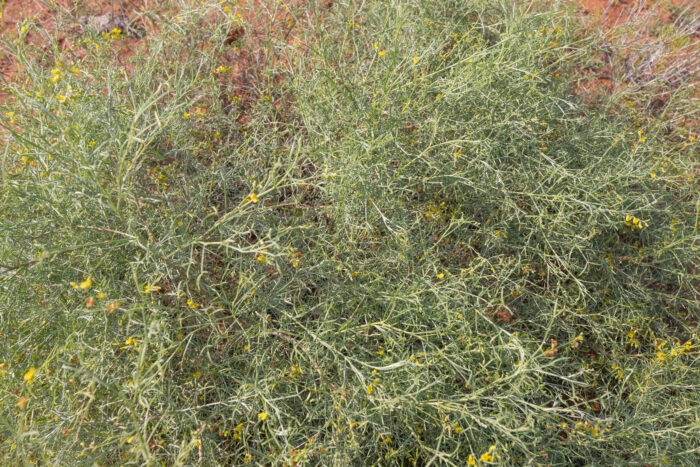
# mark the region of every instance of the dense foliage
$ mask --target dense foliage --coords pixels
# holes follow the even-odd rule
[[[74,55],[36,49],[20,41],[12,46],[27,75],[1,110],[5,134],[0,187],[0,455],[5,462],[241,464],[532,464],[692,463],[698,454],[698,375],[697,202],[693,164],[698,142],[637,110],[634,102],[615,107],[585,105],[576,93],[577,65],[593,47],[564,10],[529,10],[512,2],[399,0],[389,2],[344,0],[330,8],[269,6],[299,26],[293,42],[271,32],[255,54],[258,65],[245,83],[228,79],[247,37],[237,30],[251,15],[229,1],[193,6],[159,16],[146,53],[133,56],[125,69],[113,56],[121,34],[83,35]]]

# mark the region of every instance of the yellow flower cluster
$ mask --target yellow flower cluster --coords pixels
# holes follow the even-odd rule
[[[79,284],[75,282],[71,282],[70,285],[77,289],[88,289],[92,286],[92,282],[91,278],[87,278],[87,279]]]
[[[479,461],[486,463],[490,463],[494,461],[494,457],[493,453],[497,447],[495,445],[491,445],[488,450],[480,456]],[[467,460],[467,466],[475,466],[477,465],[476,461],[471,453]]]
[[[267,257],[265,254],[269,251],[266,249],[262,249],[260,253],[256,253],[255,255],[255,259],[263,263],[267,263],[268,261]]]
[[[698,347],[692,345],[690,339],[683,344],[679,341],[676,342],[674,346],[667,351],[663,350],[666,345],[666,341],[656,345],[656,348],[658,351],[656,355],[659,361],[669,361],[692,350],[693,348]]]
[[[124,345],[119,348],[121,349],[138,348],[138,343],[137,339],[133,337],[130,337],[125,340]]]
[[[113,28],[110,32],[102,32],[102,35],[104,39],[109,40],[116,40],[122,37],[122,30],[117,28]]]
[[[630,227],[630,231],[633,232],[636,230],[640,230],[645,227],[647,226],[647,222],[645,221],[640,220],[639,218],[628,215],[627,215],[625,219],[625,225],[629,227]]]
[[[54,83],[56,83],[61,80],[62,77],[61,72],[59,68],[55,68],[51,70],[52,77],[48,80]]]
[[[221,65],[212,71],[212,74],[225,74],[230,72],[231,70],[231,68],[224,65]]]
[[[374,46],[375,49],[380,57],[384,56],[386,54],[386,50],[382,49],[380,50],[378,43],[379,42],[374,42],[373,46]]]
[[[634,328],[628,332],[627,336],[628,340],[628,344],[632,347],[638,348],[640,347],[640,343],[637,337],[637,332]]]

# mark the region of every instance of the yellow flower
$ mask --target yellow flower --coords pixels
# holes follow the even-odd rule
[[[373,386],[370,384],[367,388],[367,392],[368,394],[372,394],[373,390]]]
[[[438,275],[437,273],[437,278],[439,279],[443,279],[445,275],[444,273],[439,273]]]
[[[467,461],[468,466],[472,466],[470,467],[476,466],[476,462],[472,454],[470,454]]]
[[[256,203],[259,201],[257,195],[255,193],[251,192],[249,196],[251,202]]]
[[[57,93],[56,98],[60,103],[64,103],[66,100],[67,99],[66,96],[59,94],[58,95]]]
[[[263,421],[267,419],[268,415],[266,412],[262,412],[258,414],[258,417],[259,421]]]
[[[30,384],[32,384],[34,376],[35,376],[35,371],[34,367],[32,367],[26,372],[24,376],[24,380],[28,382]]]
[[[417,64],[418,62],[418,57],[416,56],[413,57],[414,64]]]
[[[455,429],[455,433],[458,434],[462,432],[463,430],[464,429],[460,427],[456,427]]]
[[[378,54],[380,57],[385,55],[386,53],[386,51],[384,50],[382,50],[378,52]]]
[[[101,292],[97,294],[97,298],[100,299],[104,298],[105,295]]]
[[[92,283],[91,279],[89,278],[84,281],[85,282],[80,283],[79,288],[82,289],[87,289],[91,287]]]
[[[494,458],[492,454],[491,454],[495,449],[496,447],[497,446],[493,445],[489,447],[488,451],[481,455],[480,458],[482,462],[493,462]]]
[[[262,253],[256,253],[255,255],[255,259],[263,263],[267,263],[267,259],[264,253],[267,253],[268,250],[263,248]]]
[[[51,70],[52,75],[53,75],[49,80],[54,83],[57,83],[61,78],[60,70],[56,68]]]

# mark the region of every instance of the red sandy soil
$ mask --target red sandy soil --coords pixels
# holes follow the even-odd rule
[[[286,65],[284,57],[266,53],[265,42],[271,38],[282,39],[297,50],[303,50],[305,45],[300,42],[302,24],[297,24],[288,10],[304,11],[306,0],[289,0],[284,3],[261,0],[241,0],[242,27],[230,36],[231,41],[241,45],[228,51],[223,58],[225,63],[232,70],[223,86],[236,89],[235,95],[225,95],[224,100],[240,99],[244,108],[253,100],[259,98],[257,89],[266,84],[258,72],[264,63],[273,61],[281,65]],[[623,44],[609,43],[619,54],[634,54],[634,46],[643,44],[654,39],[651,26],[674,23],[673,9],[693,8],[700,15],[700,3],[695,0],[572,0],[578,9],[581,22],[590,31],[599,33],[605,39],[607,32],[632,20],[647,18],[648,27],[633,29],[626,33]],[[15,39],[22,20],[32,18],[36,23],[51,28],[57,15],[41,0],[7,0],[0,23],[0,37],[10,40]],[[87,14],[99,15],[110,11],[127,13],[143,9],[160,8],[164,2],[152,0],[56,0],[56,7],[66,12],[71,11],[76,16]],[[606,70],[581,70],[583,80],[578,92],[587,95],[611,92],[617,83],[612,65]],[[11,59],[0,50],[0,73],[5,80],[12,80],[17,71]],[[132,38],[124,38],[121,57],[126,57],[135,50],[140,40]],[[59,47],[70,48],[71,42],[70,31],[59,32]],[[326,0],[323,4],[326,10],[333,7],[333,0]],[[30,31],[27,40],[34,43],[39,39]],[[0,90],[0,103],[7,99]],[[308,21],[315,20],[305,15],[300,15]],[[282,74],[272,78],[281,81]]]
[[[309,44],[305,44],[301,32],[305,26],[306,22],[319,20],[312,17],[307,0],[287,0],[283,3],[260,0],[244,0],[240,9],[242,26],[229,35],[230,42],[238,45],[227,51],[222,58],[225,65],[230,68],[231,72],[222,83],[222,104],[227,105],[233,100],[238,102],[243,111],[237,122],[241,124],[248,122],[246,111],[255,100],[268,97],[278,110],[291,101],[294,96],[263,96],[260,90],[266,88],[270,79],[278,83],[285,79],[282,70],[289,66],[286,57],[266,48],[266,42],[275,41],[283,41],[299,54],[305,53],[308,49]],[[260,72],[266,64],[271,65],[278,71],[270,77],[263,76]],[[333,0],[326,0],[321,3],[321,9],[318,13],[322,15],[333,6]],[[303,24],[296,21],[290,11],[296,12],[298,18],[303,18]],[[229,91],[232,87],[235,91],[232,95]],[[307,14],[298,14],[305,10]]]
[[[634,61],[638,56],[638,51],[647,46],[651,46],[666,59],[650,63],[645,72],[649,77],[669,70],[669,66],[681,69],[688,63],[688,75],[692,76],[697,74],[698,66],[693,57],[700,53],[700,31],[695,30],[694,45],[683,50],[671,52],[667,50],[657,33],[663,26],[677,27],[677,12],[683,12],[686,19],[700,17],[700,3],[695,0],[574,0],[578,10],[580,21],[588,31],[598,34],[601,39],[601,45],[610,51],[604,57],[608,65],[592,74],[590,70],[582,70],[582,75],[588,78],[580,86],[578,93],[593,96],[612,92],[615,86],[625,85],[624,78],[615,73],[610,54],[615,53],[618,59]],[[620,29],[629,24],[633,26],[626,30]]]
[[[642,0],[575,0],[581,14],[586,18],[583,22],[588,24],[593,27],[602,27],[604,31],[627,21],[632,17],[645,14],[650,12],[659,20],[663,22],[671,22],[676,18],[673,18],[669,7],[674,7],[682,9],[689,7],[694,7],[697,11],[697,2],[694,0],[664,0],[666,1]]]
[[[288,10],[299,10],[305,8],[306,0],[288,0],[284,6],[281,2],[272,2],[261,0],[241,0],[242,7],[236,9],[241,15],[242,27],[232,33],[230,37],[231,42],[236,42],[241,45],[228,51],[223,58],[225,63],[231,70],[227,80],[237,89],[236,98],[244,101],[256,98],[254,88],[259,88],[261,78],[258,73],[264,63],[271,61],[283,62],[284,58],[266,53],[264,44],[269,38],[283,39],[292,46],[298,46],[299,27]],[[36,25],[51,29],[55,26],[55,22],[58,12],[39,0],[6,0],[0,20],[0,38],[10,41],[16,40],[23,21],[31,20]],[[159,2],[152,0],[56,0],[56,9],[64,13],[70,12],[73,18],[83,15],[99,15],[109,12],[118,13],[123,12],[133,18],[129,13],[136,11],[162,8],[166,2]],[[12,81],[17,75],[18,70],[11,57],[0,48],[0,86],[3,80]],[[135,38],[123,37],[118,55],[123,59],[128,58],[142,41]],[[58,39],[59,45],[63,50],[70,50],[77,31],[70,27],[65,31],[59,31]],[[39,38],[30,28],[26,38],[27,42],[38,45]],[[0,90],[0,104],[9,97]],[[323,4],[327,9],[333,4],[332,0],[326,0]]]
[[[133,11],[148,7],[149,0],[87,0],[83,1],[71,0],[55,0],[53,8],[47,5],[48,2],[36,0],[6,0],[4,7],[0,9],[0,38],[10,41],[16,40],[20,29],[24,21],[30,21],[37,26],[45,27],[50,30],[54,27],[57,14],[70,12],[76,17],[89,14],[98,15],[109,12],[116,13]],[[4,81],[11,81],[17,73],[17,68],[11,57],[0,46],[0,84]],[[58,41],[61,48],[71,48],[71,30],[59,31]],[[133,53],[134,47],[138,41],[133,38],[125,38],[123,44],[124,54]],[[36,45],[39,41],[37,35],[30,30],[25,40]],[[0,91],[0,104],[7,99],[7,95]]]

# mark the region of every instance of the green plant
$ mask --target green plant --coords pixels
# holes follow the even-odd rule
[[[26,71],[24,83],[6,86],[15,97],[2,111],[9,139],[3,150],[0,239],[1,308],[0,453],[7,462],[100,463],[412,464],[643,463],[691,464],[697,455],[697,276],[697,207],[692,156],[698,142],[665,140],[662,121],[651,120],[639,128],[634,119],[588,107],[573,96],[574,66],[590,46],[565,11],[530,12],[510,2],[417,1],[363,2],[345,0],[326,10],[315,4],[296,7],[269,2],[269,16],[295,24],[296,47],[274,28],[251,53],[260,65],[245,85],[231,86],[229,54],[247,44],[235,31],[250,14],[229,2],[187,6],[155,18],[148,53],[133,56],[126,71],[111,56],[121,38],[99,37],[84,41],[85,58],[55,56],[19,43],[11,49]]]

